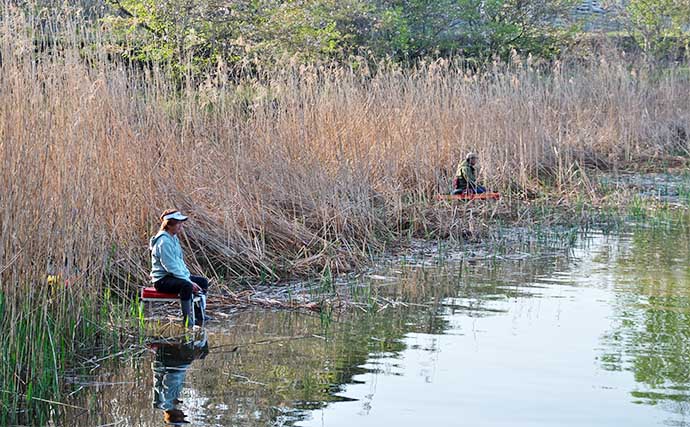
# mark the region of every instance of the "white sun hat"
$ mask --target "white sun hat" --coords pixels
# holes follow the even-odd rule
[[[162,217],[162,220],[171,220],[184,221],[188,219],[188,217],[184,215],[180,212],[178,211],[174,211]]]

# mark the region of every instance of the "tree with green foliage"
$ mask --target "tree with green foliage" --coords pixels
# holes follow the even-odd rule
[[[290,58],[303,62],[346,60],[354,55],[410,61],[422,58],[455,55],[484,59],[499,55],[507,58],[512,51],[541,56],[553,56],[566,43],[569,32],[568,16],[574,4],[573,0],[327,0],[296,1],[272,0],[240,0],[233,2],[214,0],[108,0],[111,13],[103,21],[116,37],[118,50],[127,57],[140,61],[171,61],[187,69],[197,70],[214,66],[220,61],[231,64],[251,62],[274,64]]]
[[[221,56],[228,58],[240,58],[245,54],[241,35],[242,29],[249,25],[248,19],[261,14],[259,8],[254,4],[247,2],[232,6],[219,7],[211,1],[177,0],[107,0],[112,12],[104,18],[105,28],[115,35],[117,42],[115,49],[128,59],[145,62],[150,61],[157,62],[164,61],[196,67],[211,65]]]
[[[271,0],[243,0],[230,3],[216,0],[199,1],[195,0],[109,0],[111,14],[103,20],[118,40],[118,49],[127,57],[141,61],[154,61],[169,60],[197,70],[204,67],[215,66],[219,60],[229,63],[258,60],[267,63],[273,63],[278,59],[296,57],[302,61],[311,61],[341,56],[357,47],[368,25],[366,16],[369,6],[358,0],[322,0],[306,2]]]
[[[680,48],[686,48],[690,39],[690,0],[629,0],[626,4],[622,5],[621,14],[625,26],[631,36],[645,53],[656,59],[669,55],[674,56]]]
[[[551,56],[566,42],[571,28],[568,22],[568,17],[574,4],[571,0],[384,0],[381,4],[384,29],[378,37],[380,44],[393,46],[394,50],[409,58],[417,58],[432,55],[462,54],[468,57],[491,57],[495,55],[506,57],[514,50],[525,53]]]

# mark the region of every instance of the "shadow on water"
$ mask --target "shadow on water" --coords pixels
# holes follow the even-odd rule
[[[202,426],[382,425],[389,422],[401,425],[456,425],[458,411],[462,411],[464,425],[631,425],[687,425],[690,396],[690,253],[687,226],[641,228],[613,235],[592,234],[563,239],[542,239],[536,244],[528,231],[500,250],[479,255],[471,248],[432,254],[426,259],[405,259],[390,263],[373,279],[360,280],[377,299],[406,302],[393,308],[363,312],[356,310],[334,316],[326,325],[318,315],[294,312],[251,311],[238,314],[227,322],[213,322],[203,336],[171,339],[151,338],[145,356],[117,365],[81,383],[88,391],[76,394],[73,404],[89,409],[67,413],[68,424],[152,426],[186,422]],[[491,409],[500,401],[503,412]]]

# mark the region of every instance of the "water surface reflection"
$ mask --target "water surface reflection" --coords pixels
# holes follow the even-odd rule
[[[163,412],[163,419],[166,425],[181,425],[189,423],[182,407],[181,393],[184,386],[187,372],[192,362],[197,359],[203,359],[208,353],[208,344],[205,330],[197,336],[184,337],[173,340],[161,339],[149,341],[148,347],[155,355],[152,365],[153,377],[153,407]]]
[[[208,330],[209,347],[186,341],[175,348],[171,365],[159,360],[160,348],[139,361],[122,367],[109,379],[135,379],[136,386],[113,386],[100,389],[90,397],[100,412],[72,416],[95,423],[150,426],[163,424],[160,410],[144,404],[146,390],[165,390],[165,381],[182,386],[168,394],[158,392],[156,407],[182,410],[192,424],[203,426],[336,426],[365,425],[570,426],[620,426],[686,425],[690,388],[690,282],[687,227],[642,229],[619,235],[588,234],[566,245],[512,248],[472,264],[453,254],[455,261],[443,263],[408,260],[380,274],[397,277],[394,284],[380,283],[371,291],[392,300],[403,298],[411,304],[372,313],[353,311],[326,321],[315,314],[261,311],[241,313],[226,323],[213,322]],[[142,374],[147,360],[164,379]]]

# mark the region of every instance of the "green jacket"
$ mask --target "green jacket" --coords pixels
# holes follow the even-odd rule
[[[458,167],[456,171],[456,189],[474,188],[478,185],[477,182],[476,175],[477,171],[475,167],[473,167],[467,159],[461,162]]]

